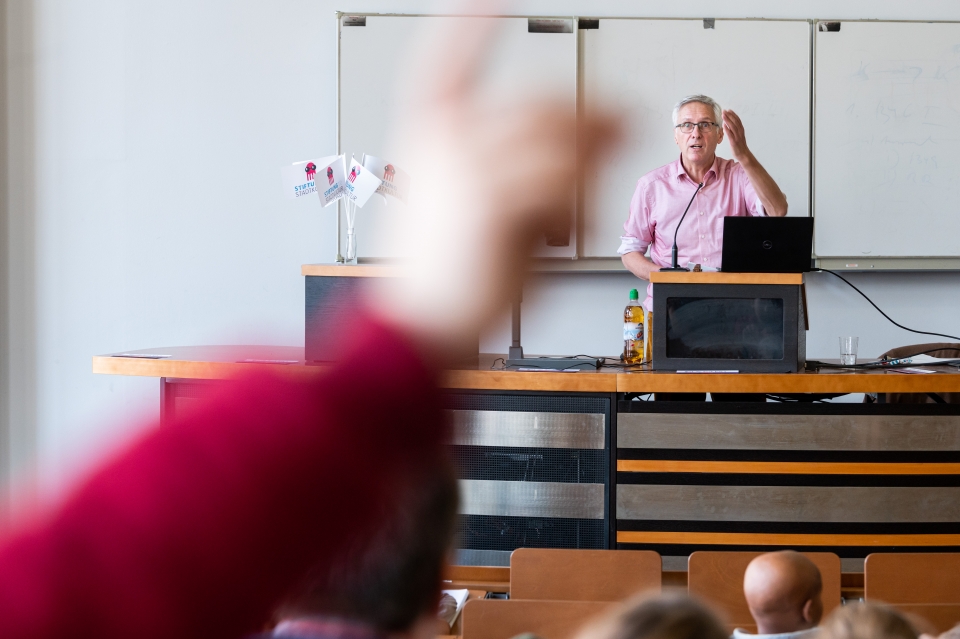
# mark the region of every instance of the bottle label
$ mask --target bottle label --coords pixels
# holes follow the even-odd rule
[[[642,339],[641,335],[642,331],[642,324],[630,322],[625,322],[623,329],[623,340],[637,340]]]

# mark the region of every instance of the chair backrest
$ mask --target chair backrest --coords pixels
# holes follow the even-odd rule
[[[960,553],[874,553],[866,557],[864,575],[864,596],[867,601],[878,601],[887,603],[905,612],[919,616],[931,623],[941,633],[960,623]]]
[[[518,600],[477,599],[467,601],[462,612],[462,639],[509,639],[523,633],[532,633],[544,639],[571,639],[586,621],[606,611],[612,604],[605,602],[542,601]]]
[[[446,582],[443,588],[460,589],[472,589],[496,592],[509,592],[510,580],[510,568],[503,566],[479,566],[457,565],[445,565],[442,578]]]
[[[712,551],[697,551],[690,555],[688,566],[688,592],[709,602],[722,612],[729,627],[756,632],[756,624],[751,615],[743,591],[743,576],[750,561],[762,553],[758,552]],[[803,552],[819,569],[823,585],[822,598],[825,616],[841,604],[841,567],[839,558],[835,553],[817,552]]]
[[[940,358],[960,358],[960,343],[947,343],[939,342],[897,347],[889,350],[880,356],[893,359],[920,354],[924,354]],[[926,393],[887,393],[885,399],[886,403],[933,403],[936,401]],[[936,393],[945,403],[960,403],[960,393]]]
[[[652,551],[618,550],[547,549],[522,548],[511,553],[510,588],[512,598],[523,599],[614,602],[622,600],[640,591],[661,589],[661,556]]]
[[[895,358],[908,357],[917,354],[926,354],[933,357],[944,358],[960,358],[960,343],[941,343],[929,343],[898,347],[889,350],[882,355],[892,359]]]

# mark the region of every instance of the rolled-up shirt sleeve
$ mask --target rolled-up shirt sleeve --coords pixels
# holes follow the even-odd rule
[[[647,192],[641,180],[639,182],[630,203],[628,218],[624,225],[624,233],[621,237],[621,243],[617,252],[621,255],[633,252],[645,253],[652,242],[654,237],[655,225],[651,218],[652,203],[648,201]]]
[[[744,203],[748,216],[766,216],[765,210],[743,166],[738,163],[735,165],[735,169],[738,173],[738,179],[741,185],[741,192],[743,195]]]

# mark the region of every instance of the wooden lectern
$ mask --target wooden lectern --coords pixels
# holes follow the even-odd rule
[[[653,285],[653,369],[668,371],[734,371],[748,373],[779,373],[800,371],[805,365],[805,332],[808,328],[802,273],[653,272],[650,279]]]

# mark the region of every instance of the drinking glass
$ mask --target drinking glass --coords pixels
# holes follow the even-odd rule
[[[855,336],[839,337],[840,347],[840,361],[841,365],[848,366],[856,364],[858,347],[858,337]]]

